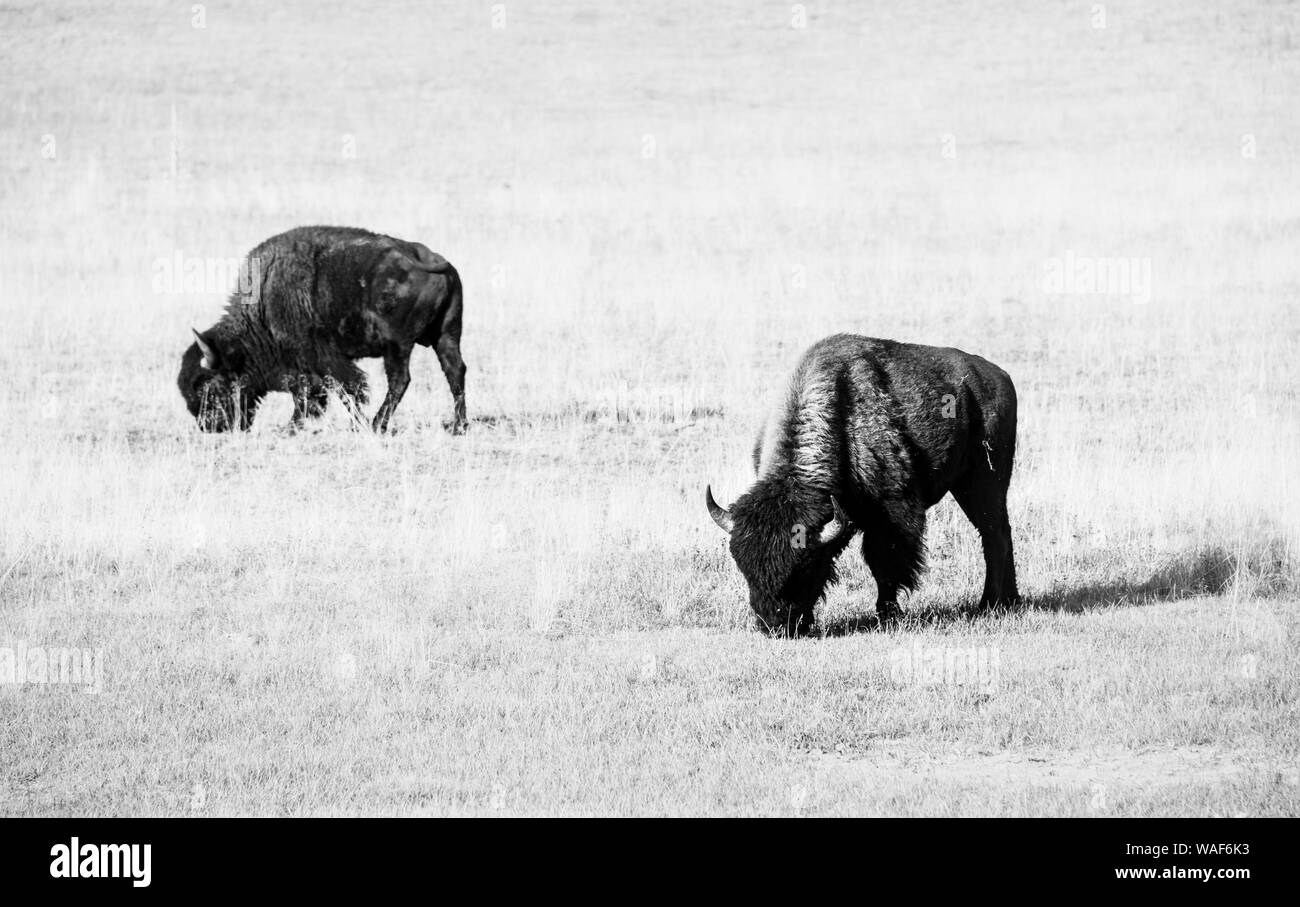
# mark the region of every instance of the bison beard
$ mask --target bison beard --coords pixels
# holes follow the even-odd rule
[[[805,353],[782,400],[760,432],[754,453],[757,482],[728,510],[718,506],[708,488],[705,501],[713,518],[729,535],[731,554],[749,584],[751,608],[769,632],[799,635],[811,629],[815,606],[836,578],[835,561],[857,531],[863,533],[862,554],[878,586],[877,613],[882,625],[896,620],[898,593],[915,589],[925,562],[924,534],[926,510],[950,492],[980,534],[987,569],[981,607],[1016,604],[1018,599],[1006,498],[1014,457],[1016,413],[1015,387],[1005,372],[985,359],[959,351],[842,334],[823,339]]]
[[[460,434],[467,426],[464,391],[465,366],[459,348],[462,325],[462,290],[458,273],[447,261],[423,246],[353,228],[301,227],[270,238],[248,253],[249,273],[261,278],[246,294],[233,293],[224,316],[210,329],[199,334],[183,356],[178,384],[190,412],[204,431],[248,430],[261,399],[271,391],[289,392],[294,399],[293,425],[324,413],[331,391],[336,392],[358,424],[365,424],[361,409],[368,397],[367,380],[355,359],[383,356],[388,383],[386,396],[371,424],[376,431],[385,431],[410,382],[409,361],[415,344],[434,348],[454,399],[453,433]]]

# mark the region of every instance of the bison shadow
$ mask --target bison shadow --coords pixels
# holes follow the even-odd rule
[[[1146,576],[1102,582],[1058,585],[1039,595],[1024,596],[1020,609],[1078,614],[1095,608],[1133,606],[1221,593],[1232,584],[1239,568],[1237,557],[1226,549],[1214,547],[1179,554],[1152,569]],[[972,599],[953,606],[933,603],[909,609],[904,602],[900,615],[900,626],[937,626],[967,622],[982,617],[996,617],[999,612],[980,610]],[[881,629],[876,614],[858,614],[845,615],[819,627],[814,636],[840,636]],[[1001,613],[1013,613],[1015,609],[1006,609]]]

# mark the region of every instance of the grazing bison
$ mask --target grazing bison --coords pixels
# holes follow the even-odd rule
[[[232,294],[225,315],[205,332],[194,331],[195,341],[183,355],[178,384],[190,412],[204,430],[248,429],[261,399],[270,391],[288,391],[294,398],[293,426],[324,412],[330,388],[337,391],[355,420],[365,424],[359,408],[367,399],[366,378],[354,359],[383,356],[387,378],[387,394],[372,423],[382,433],[410,383],[409,361],[415,343],[434,348],[454,398],[453,434],[467,428],[464,389],[465,366],[459,348],[462,326],[462,286],[456,269],[425,246],[354,228],[300,227],[272,237],[254,248],[246,259],[248,283]]]
[[[878,586],[877,614],[883,626],[896,620],[898,590],[915,588],[924,563],[925,512],[950,491],[981,536],[987,572],[980,606],[1011,605],[1018,601],[1006,497],[1013,464],[1016,426],[1016,394],[1005,371],[980,357],[960,351],[838,333],[817,342],[803,356],[780,403],[760,432],[754,453],[757,482],[727,510],[718,505],[706,487],[706,504],[715,522],[729,534],[731,554],[748,582],[752,607],[769,632],[806,633],[813,622],[813,608],[836,577],[835,560],[858,530],[863,533],[862,554]]]

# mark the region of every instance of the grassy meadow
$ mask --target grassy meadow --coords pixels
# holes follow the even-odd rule
[[[0,682],[8,650],[98,650],[98,693],[71,683],[0,683],[0,815],[940,815],[1219,816],[1300,814],[1300,403],[1300,7],[1269,2],[1091,3],[726,3],[358,4],[18,3],[0,13]],[[950,499],[930,512],[930,568],[895,632],[875,627],[873,581],[851,546],[812,640],[772,640],[753,630],[743,582],[702,502],[708,481],[725,505],[748,487],[750,443],[770,399],[806,345],[835,330],[965,348],[1006,367],[1020,391],[1020,438],[1010,506],[1024,610],[1011,616],[972,616],[984,574],[977,535]],[[337,405],[312,431],[288,433],[289,399],[270,397],[247,436],[200,435],[174,385],[183,347],[219,316],[230,282],[220,266],[281,229],[312,223],[356,225],[424,242],[456,264],[464,281],[469,434],[449,436],[450,398],[433,352],[419,347],[392,437],[351,431]],[[201,263],[193,281],[166,279],[174,261]],[[383,392],[382,369],[372,362],[372,412]]]

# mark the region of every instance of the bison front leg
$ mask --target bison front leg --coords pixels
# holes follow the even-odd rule
[[[921,504],[912,502],[897,505],[890,511],[878,513],[863,525],[863,556],[876,582],[878,593],[876,610],[880,628],[887,629],[896,625],[899,614],[898,598],[901,591],[915,589],[924,563],[924,536],[926,520],[925,509]]]
[[[292,392],[294,406],[291,424],[291,430],[296,431],[302,428],[307,418],[318,418],[324,413],[328,403],[328,392],[320,379],[313,376],[303,376],[295,385]]]
[[[875,608],[879,625],[882,629],[891,628],[896,625],[899,612],[898,597],[902,586],[896,575],[895,565],[887,554],[876,549],[869,538],[863,538],[863,555],[876,583],[878,593]]]
[[[392,349],[385,357],[385,365],[387,380],[387,390],[385,398],[372,423],[374,430],[379,433],[387,432],[390,419],[404,395],[410,383],[409,362],[413,347],[407,346]]]
[[[461,355],[459,344],[460,337],[458,331],[441,335],[435,346],[435,350],[447,381],[454,401],[454,418],[451,431],[454,435],[462,434],[468,429],[465,395],[465,384],[466,366]]]
[[[332,369],[334,373],[322,380],[323,387],[336,393],[352,420],[354,427],[360,429],[369,428],[369,423],[362,409],[368,397],[367,383],[364,372],[351,363],[335,363]]]

